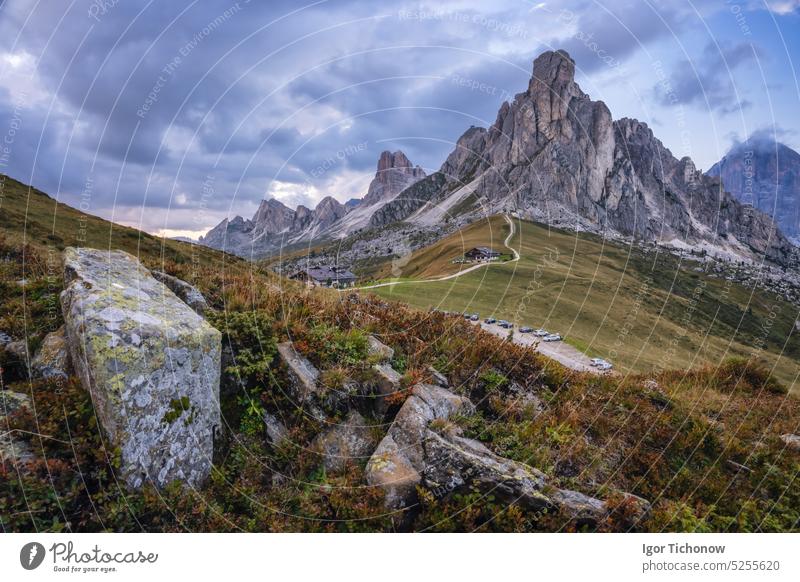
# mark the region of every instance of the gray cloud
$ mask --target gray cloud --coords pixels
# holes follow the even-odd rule
[[[663,10],[664,23],[643,2],[615,0],[600,5],[588,0],[571,0],[537,11],[516,0],[430,4],[402,0],[388,5],[360,0],[332,0],[301,5],[293,1],[204,0],[200,2],[107,3],[79,0],[72,4],[31,4],[22,0],[7,0],[0,9],[0,54],[12,59],[0,62],[0,125],[12,117],[18,78],[32,77],[21,128],[8,167],[9,173],[76,205],[88,176],[95,180],[91,212],[133,220],[142,217],[144,227],[196,230],[209,227],[229,213],[248,215],[265,195],[280,194],[285,200],[312,205],[325,194],[348,199],[374,173],[377,157],[383,149],[403,149],[413,162],[435,171],[466,127],[493,123],[499,103],[526,88],[533,58],[539,51],[555,46],[569,49],[583,71],[598,70],[603,64],[594,48],[574,35],[581,30],[621,62],[634,56],[641,46],[670,34],[665,24],[690,29],[690,5]],[[203,184],[212,175],[215,191],[198,214]],[[696,100],[693,83],[676,77],[683,99]],[[578,15],[566,24],[561,9]],[[703,10],[707,2],[694,2]]]
[[[689,60],[682,60],[674,66],[672,74],[666,79],[656,85],[653,90],[659,103],[664,106],[691,104],[717,111],[724,114],[742,110],[751,106],[751,102],[743,98],[742,88],[737,87],[734,71],[749,63],[764,58],[763,52],[754,44],[744,42],[734,45],[709,43],[697,59]]]

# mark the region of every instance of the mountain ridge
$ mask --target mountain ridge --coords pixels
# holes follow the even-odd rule
[[[230,220],[225,219],[198,240],[201,244],[243,256],[258,256],[290,244],[346,235],[367,225],[372,214],[408,187],[426,176],[421,166],[413,166],[403,151],[383,151],[379,157],[376,173],[363,199],[350,199],[344,205],[331,196],[326,196],[318,202],[313,210],[300,204],[294,211],[275,198],[262,200],[252,220],[237,216]],[[349,214],[349,220],[343,220]]]
[[[677,159],[645,123],[626,117],[615,120],[605,102],[592,100],[575,81],[575,63],[565,50],[543,52],[534,61],[528,88],[500,106],[495,122],[489,128],[471,127],[460,137],[438,172],[425,176],[414,171],[406,158],[384,152],[366,198],[322,229],[284,238],[284,242],[343,239],[355,233],[364,238],[363,230],[374,230],[370,253],[390,254],[409,250],[419,244],[398,240],[396,234],[384,233],[385,227],[397,223],[417,241],[437,239],[458,226],[499,213],[514,213],[522,218],[574,230],[586,230],[606,236],[660,244],[677,249],[692,248],[725,259],[755,262],[764,259],[784,267],[798,263],[796,250],[769,216],[740,202],[724,189],[721,179],[701,173],[689,157]],[[410,177],[402,191],[379,196],[380,204],[364,204],[383,189],[382,168],[389,165]],[[224,224],[233,237],[241,237],[248,223]],[[268,232],[286,231],[269,227]]]

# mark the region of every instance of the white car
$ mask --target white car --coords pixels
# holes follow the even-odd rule
[[[550,335],[548,331],[540,328],[534,331],[533,334],[538,337],[544,337]]]
[[[603,362],[603,363],[597,366],[599,370],[604,371],[612,370],[613,366],[611,363],[607,362]]]
[[[542,341],[549,342],[561,341],[562,337],[558,334],[552,334],[545,336]]]
[[[591,358],[590,362],[590,366],[597,367],[607,362],[602,358]]]

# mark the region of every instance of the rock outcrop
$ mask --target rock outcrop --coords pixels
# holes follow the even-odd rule
[[[782,441],[787,448],[791,450],[800,452],[800,435],[792,434],[785,434],[780,437]]]
[[[425,173],[420,166],[413,166],[406,156],[402,151],[391,152],[385,151],[380,154],[376,175],[370,184],[366,195],[362,200],[361,205],[373,205],[382,200],[392,199],[408,187],[425,177]]]
[[[64,254],[65,289],[61,296],[67,338],[73,365],[84,386],[91,394],[98,418],[111,443],[121,450],[121,476],[128,485],[135,488],[150,480],[159,488],[177,479],[191,486],[199,486],[208,475],[211,467],[215,433],[220,424],[219,394],[221,334],[155,278],[132,256],[121,251],[105,251],[82,248],[67,248]]]
[[[398,509],[413,504],[416,498],[416,486],[422,482],[422,473],[425,468],[425,456],[423,444],[428,425],[436,419],[445,420],[454,414],[471,414],[475,408],[469,400],[436,386],[421,384],[415,386],[396,416],[388,432],[377,448],[368,462],[366,476],[368,484],[381,487],[385,491],[387,508]]]
[[[506,503],[517,503],[528,510],[541,510],[554,508],[555,502],[543,493],[547,480],[543,473],[526,465],[505,459],[494,454],[480,442],[455,435],[443,436],[427,429],[424,440],[425,462],[423,477],[425,487],[431,490],[436,498],[443,498],[455,491],[468,487],[473,487],[485,494],[491,494]]]
[[[30,399],[27,395],[7,390],[0,390],[0,466],[16,467],[19,471],[26,464],[36,458],[28,442],[20,439],[9,430],[8,416],[24,408],[30,408]]]
[[[515,211],[524,217],[562,226],[614,232],[647,241],[656,241],[679,246],[687,244],[750,258],[763,257],[785,266],[792,256],[791,246],[767,215],[741,204],[723,189],[718,179],[700,174],[689,158],[676,159],[645,124],[632,119],[614,120],[604,102],[591,100],[574,81],[575,63],[565,51],[547,51],[535,59],[529,88],[501,106],[494,124],[488,129],[472,127],[462,136],[440,171],[447,179],[451,193],[444,199],[435,193],[436,204],[403,218],[412,223],[431,223],[458,204],[460,212],[480,216],[505,210]]]

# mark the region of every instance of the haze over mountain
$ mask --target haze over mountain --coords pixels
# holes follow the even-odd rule
[[[237,218],[212,230],[201,242],[217,248],[237,249],[250,240],[259,253],[283,236],[283,243],[343,237],[366,226],[377,228],[401,221],[421,230],[445,232],[442,225],[455,219],[462,223],[502,212],[517,212],[521,217],[553,225],[631,237],[641,241],[701,249],[715,255],[751,260],[763,257],[783,266],[790,261],[794,248],[766,214],[739,202],[724,190],[719,179],[699,172],[690,158],[676,159],[645,124],[627,117],[615,121],[604,102],[592,100],[575,82],[575,62],[564,50],[545,52],[535,59],[528,89],[502,105],[491,128],[471,127],[462,136],[437,173],[426,177],[400,153],[382,155],[376,176],[365,199],[351,212],[326,200],[324,219],[301,207],[295,213],[276,201],[265,201],[252,221]]]
[[[800,236],[800,154],[782,143],[777,142],[774,138],[757,134],[742,142],[737,144],[717,163],[708,171],[708,175],[721,178],[724,188],[745,204],[749,204],[773,217],[784,234],[795,239]]]

